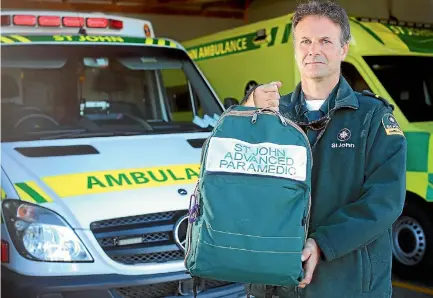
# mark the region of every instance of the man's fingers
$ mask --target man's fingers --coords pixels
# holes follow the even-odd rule
[[[264,85],[261,89],[262,91],[266,93],[271,92],[279,93],[278,92],[278,87],[275,86],[277,85],[271,84],[266,84],[268,85]]]
[[[305,288],[307,285],[308,284],[304,281],[298,284],[299,289],[300,288]]]
[[[261,88],[264,92],[278,92],[278,90],[282,85],[282,83],[278,81],[277,81],[262,85]]]
[[[265,97],[266,99],[266,104],[270,107],[275,107],[279,106],[279,102],[280,96],[279,94],[274,92],[269,92],[271,93],[266,93]]]
[[[311,260],[307,261],[305,268],[305,275],[303,281],[307,284],[309,284],[310,283],[312,279],[315,266],[314,262],[310,259]]]
[[[269,107],[278,107],[279,105],[279,101],[277,100],[271,99],[273,100],[268,100],[267,103]]]
[[[267,93],[266,96],[266,100],[269,101],[277,101],[281,98],[280,97],[278,93]]]
[[[282,84],[282,82],[278,81],[274,81],[269,84],[272,84],[276,85],[277,88],[281,88]]]
[[[305,248],[302,252],[301,261],[303,262],[309,258],[311,256],[312,252],[310,248]]]
[[[278,82],[271,82],[271,83],[259,86],[252,94],[252,98],[254,103],[254,106],[260,108],[269,108],[278,111],[280,95],[277,89],[281,86],[281,82],[277,81]]]
[[[311,283],[316,266],[318,262],[318,260],[317,256],[311,254],[311,253],[308,249],[304,249],[305,255],[303,254],[302,259],[306,257],[307,260],[304,265],[305,274],[304,279],[300,282],[299,287],[303,288],[307,285]]]
[[[315,270],[319,260],[320,250],[316,243],[314,239],[308,239],[302,252],[301,260],[304,262],[304,266],[303,266],[305,273],[304,279],[299,283],[298,287],[303,288],[312,282],[313,274]]]
[[[308,284],[311,282],[310,271],[306,270],[310,267],[308,265],[310,261],[311,263],[311,258],[312,252],[310,248],[304,248],[302,252],[301,259],[302,262],[306,261],[304,265],[305,275],[303,280],[299,283],[298,287],[303,288]]]

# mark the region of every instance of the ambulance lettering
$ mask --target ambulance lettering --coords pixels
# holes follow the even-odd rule
[[[149,188],[173,185],[194,183],[199,176],[200,166],[195,164],[187,164],[183,165],[176,165],[160,167],[140,168],[134,168],[108,171],[68,174],[57,176],[43,177],[43,182],[55,192],[58,196],[62,198],[80,195],[84,195],[115,191],[119,191],[143,188]]]
[[[198,173],[193,169],[189,168],[185,168],[183,172],[176,171],[176,173],[169,169],[161,169],[153,171],[139,172],[132,172],[116,174],[106,174],[102,176],[87,176],[87,188],[90,189],[100,187],[104,188],[109,187],[131,185],[135,185],[151,183],[157,182],[162,184],[166,182],[176,181],[181,180],[190,180],[194,178],[194,177],[198,177]]]
[[[114,36],[78,36],[58,35],[54,35],[53,37],[55,41],[67,41],[88,42],[124,42],[124,40],[122,37]]]
[[[198,49],[193,49],[188,52],[192,59],[198,59],[211,57],[218,56],[241,51],[247,50],[247,37],[244,37],[225,41],[207,45],[199,47]]]
[[[433,31],[428,29],[416,28],[410,28],[398,26],[390,25],[387,27],[392,30],[395,34],[399,35],[416,36],[429,37],[433,37]]]

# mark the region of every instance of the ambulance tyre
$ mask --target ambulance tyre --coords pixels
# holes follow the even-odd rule
[[[258,85],[258,83],[256,81],[252,80],[250,80],[246,85],[244,91],[244,95],[246,95],[249,90],[254,87]]]
[[[393,252],[393,272],[398,276],[405,279],[423,279],[430,275],[433,276],[431,269],[433,266],[433,218],[428,215],[431,208],[427,203],[420,202],[416,199],[408,199],[401,215],[396,221],[393,226],[392,236]]]

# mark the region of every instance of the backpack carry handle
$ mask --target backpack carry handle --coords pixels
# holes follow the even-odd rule
[[[287,123],[283,116],[282,116],[280,112],[274,110],[269,108],[263,108],[255,111],[252,117],[251,123],[252,122],[254,125],[257,121],[257,119],[259,114],[270,113],[274,114],[280,118],[280,120],[284,126],[287,126]]]

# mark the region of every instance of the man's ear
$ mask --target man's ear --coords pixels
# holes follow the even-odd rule
[[[341,57],[341,61],[344,61],[348,53],[349,49],[349,43],[346,43],[342,48]]]

